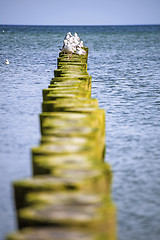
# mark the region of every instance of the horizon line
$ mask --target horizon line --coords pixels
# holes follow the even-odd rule
[[[62,27],[67,26],[74,26],[72,27],[77,26],[149,26],[147,25],[151,26],[160,25],[160,23],[152,24],[153,23],[147,24],[87,24],[89,25],[85,24],[81,24],[83,25],[77,24],[78,25],[74,24],[76,25],[68,24],[69,25],[63,24],[65,25],[61,24],[54,24],[56,25],[48,24],[50,25],[46,24],[1,24],[0,22],[0,26],[4,25],[7,26],[64,26]]]

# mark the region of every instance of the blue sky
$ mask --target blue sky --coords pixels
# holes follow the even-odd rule
[[[44,25],[121,25],[144,24],[160,24],[160,0],[0,0],[0,24],[9,24]]]

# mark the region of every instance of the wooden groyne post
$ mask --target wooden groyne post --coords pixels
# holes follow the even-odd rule
[[[31,150],[32,154],[33,175],[31,178],[19,180],[13,183],[18,226],[19,230],[6,236],[6,240],[92,240],[116,240],[116,210],[111,195],[111,188],[112,174],[109,164],[104,162],[105,144],[105,113],[103,109],[99,109],[98,104],[98,100],[91,98],[91,83],[92,79],[87,72],[87,68],[88,48],[85,48],[87,54],[83,56],[72,54],[72,58],[68,58],[68,54],[60,53],[57,62],[57,70],[54,71],[54,77],[47,88],[43,90],[43,95],[42,112],[40,115],[40,121],[41,137],[39,145],[35,147]]]

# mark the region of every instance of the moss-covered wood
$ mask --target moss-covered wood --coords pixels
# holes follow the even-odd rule
[[[63,88],[61,87],[65,88],[66,87],[77,88],[81,90],[88,90],[92,91],[91,90],[90,88],[89,90],[88,83],[83,81],[78,80],[76,81],[69,80],[67,81],[59,82],[55,82],[49,85],[48,88],[53,88],[51,89],[60,87]]]
[[[107,218],[106,227],[109,230],[105,232],[100,231],[96,229],[78,228],[54,227],[40,226],[42,227],[28,227],[16,232],[9,235],[8,234],[7,240],[58,240],[115,240],[117,239],[116,234],[116,224],[114,218],[114,211],[112,211],[111,215],[112,217],[108,219]]]
[[[38,145],[31,150],[33,173],[31,178],[19,180],[13,183],[16,208],[17,209],[18,225],[21,230],[7,236],[6,240],[83,240],[116,240],[116,209],[111,197],[112,172],[109,164],[104,163],[105,143],[105,110],[99,109],[97,99],[91,98],[91,86],[92,78],[87,71],[88,48],[84,48],[86,51],[86,55],[78,55],[74,53],[70,56],[61,52],[57,60],[57,68],[54,72],[54,77],[51,81],[47,89],[43,89],[42,113],[40,115],[40,124],[41,138]]]
[[[65,197],[62,199],[61,195],[56,197],[60,199],[56,199],[51,203],[46,203],[36,204],[18,211],[18,215],[19,225],[20,228],[28,226],[53,226],[66,227],[89,228],[93,228],[98,230],[101,232],[106,232],[107,227],[106,224],[109,217],[111,221],[111,212],[115,211],[115,207],[113,203],[110,199],[104,197],[104,199],[99,197],[95,195],[92,195],[92,200],[89,201],[89,196],[84,195],[73,197],[68,193],[68,198],[66,193]],[[112,221],[115,221],[112,216]]]
[[[79,98],[90,98],[91,96],[91,92],[89,92],[91,91],[81,90],[77,87],[73,88],[69,87],[58,87],[54,89],[48,88],[43,90],[43,100],[46,101],[55,100],[59,98],[61,99],[66,98],[76,99]]]
[[[52,78],[52,79],[50,83],[50,84],[54,84],[54,82],[58,82],[65,83],[69,81],[75,81],[75,83],[78,81],[83,81],[84,84],[85,82],[88,86],[88,89],[91,89],[91,83],[92,77],[90,76],[81,76],[83,75],[79,76],[75,76],[71,75],[69,76],[56,77]]]
[[[15,201],[17,209],[24,207],[26,195],[32,192],[45,192],[52,191],[50,192],[71,191],[75,191],[80,190],[85,193],[97,193],[101,194],[109,192],[110,187],[111,175],[107,167],[95,169],[91,167],[87,167],[83,169],[67,169],[59,168],[51,175],[38,175],[32,178],[21,180],[14,182]]]
[[[42,112],[70,112],[91,113],[97,110],[98,106],[98,102],[97,99],[80,98],[78,99],[68,98],[64,98],[62,99],[58,98],[57,100],[49,101],[43,101],[42,106]]]

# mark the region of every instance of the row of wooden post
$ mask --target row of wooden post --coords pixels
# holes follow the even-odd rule
[[[13,183],[18,226],[19,230],[6,236],[6,240],[109,240],[116,240],[116,210],[111,195],[111,189],[112,173],[109,164],[104,162],[105,146],[105,113],[103,109],[99,109],[97,99],[91,98],[91,76],[87,73],[87,68],[88,48],[85,48],[87,54],[82,56],[74,54],[70,57],[66,54],[60,53],[57,62],[57,70],[54,71],[54,77],[51,81],[47,89],[43,89],[42,113],[40,115],[40,121],[41,137],[39,145],[35,147],[31,150],[32,154],[33,175],[31,178],[19,180]]]

